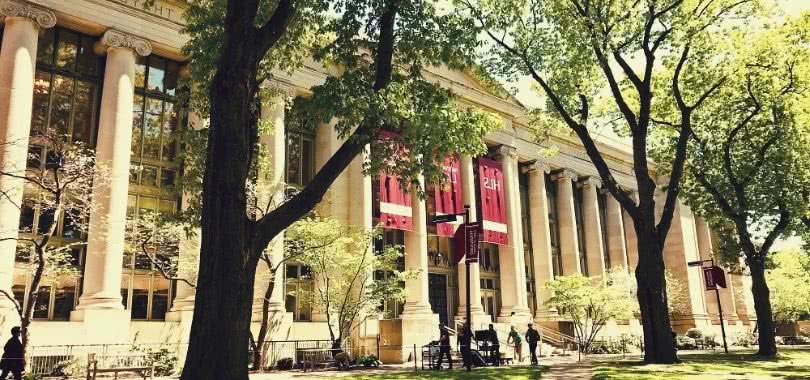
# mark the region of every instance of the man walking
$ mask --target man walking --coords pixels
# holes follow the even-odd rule
[[[458,342],[461,347],[461,352],[463,361],[463,365],[467,370],[468,372],[471,371],[472,366],[471,349],[472,333],[468,324],[465,324],[462,329],[458,337]]]
[[[531,365],[538,365],[538,360],[536,354],[536,350],[537,344],[540,340],[540,336],[537,330],[533,329],[533,326],[530,322],[528,325],[528,329],[525,336],[527,343],[528,343],[531,357]]]
[[[441,330],[439,342],[439,355],[438,362],[436,367],[437,371],[442,369],[442,362],[444,357],[446,356],[449,364],[449,369],[453,370],[453,363],[452,358],[450,352],[450,340],[449,333],[446,326],[442,326],[441,325]]]

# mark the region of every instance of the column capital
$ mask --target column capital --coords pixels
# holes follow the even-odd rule
[[[570,169],[565,168],[563,169],[559,169],[552,172],[552,179],[556,181],[563,179],[567,179],[573,181],[578,181],[578,176],[576,172]]]
[[[602,181],[600,177],[596,176],[586,176],[588,177],[581,178],[581,182],[580,183],[582,187],[593,187],[597,188],[597,189],[602,187]]]
[[[141,56],[147,56],[151,54],[152,50],[151,44],[145,39],[114,29],[108,29],[101,38],[100,45],[106,50],[112,48],[126,48],[131,49]]]
[[[16,0],[0,0],[0,15],[10,18],[18,17],[31,19],[41,27],[46,29],[55,26],[57,20],[55,14],[51,11],[45,8],[33,4],[26,1]]]
[[[536,160],[523,164],[521,169],[523,173],[534,173],[538,174],[541,173],[550,174],[551,170],[550,166],[545,162],[538,160]]]
[[[497,149],[495,155],[496,159],[500,161],[504,160],[508,158],[513,159],[518,159],[517,148],[507,145],[500,145]]]

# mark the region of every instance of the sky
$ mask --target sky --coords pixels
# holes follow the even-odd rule
[[[516,84],[517,91],[516,96],[519,101],[530,107],[538,106],[542,105],[542,99],[532,87],[533,80],[523,80]],[[776,2],[784,13],[780,18],[786,16],[797,16],[804,11],[810,11],[810,0],[777,0]],[[615,146],[623,146],[627,149],[630,149],[627,139],[619,137],[609,128],[604,128],[596,132],[594,138],[599,142]],[[774,244],[774,250],[778,250],[795,247],[799,247],[802,243],[801,239],[794,237],[795,238],[781,239]]]

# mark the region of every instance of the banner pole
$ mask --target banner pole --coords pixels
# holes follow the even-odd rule
[[[466,317],[467,323],[471,334],[472,332],[471,307],[471,295],[470,284],[471,280],[470,271],[470,262],[469,255],[465,253],[465,266],[466,300]],[[469,218],[469,205],[464,205],[464,223],[463,228],[465,228],[465,232],[464,236],[466,241],[466,228],[468,228]],[[467,246],[465,243],[465,248]]]

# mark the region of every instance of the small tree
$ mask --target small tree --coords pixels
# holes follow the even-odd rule
[[[810,317],[810,269],[810,257],[806,252],[802,252],[797,249],[791,249],[773,253],[770,260],[771,268],[766,273],[766,277],[771,289],[771,302],[775,321],[782,322],[792,322]]]
[[[689,291],[686,283],[678,277],[674,276],[670,270],[665,270],[666,288],[666,294],[669,307],[669,315],[672,320],[676,319],[689,313]]]
[[[30,150],[27,168],[12,172],[0,172],[0,176],[17,178],[24,191],[23,203],[16,206],[20,209],[39,210],[41,216],[37,226],[24,226],[7,236],[10,231],[0,231],[0,240],[16,240],[18,244],[17,256],[27,261],[22,268],[32,279],[23,304],[17,301],[13,294],[4,289],[0,291],[14,305],[19,316],[24,360],[29,342],[29,331],[34,312],[38,307],[38,297],[42,282],[78,275],[77,260],[71,254],[74,247],[85,244],[84,241],[61,240],[68,236],[58,236],[58,223],[63,217],[72,230],[72,237],[77,238],[87,229],[86,222],[95,208],[91,200],[94,179],[97,169],[94,152],[79,142],[70,142],[69,136],[48,133],[31,137],[31,144],[34,148]],[[21,189],[13,189],[0,195],[13,203],[12,193]]]
[[[295,223],[288,231],[290,249],[302,252],[299,260],[310,267],[313,273],[319,276],[314,283],[313,290],[308,297],[313,306],[326,313],[333,348],[340,348],[353,331],[370,317],[379,314],[379,306],[386,301],[403,301],[406,295],[401,282],[415,273],[401,271],[398,266],[402,253],[401,247],[388,247],[381,252],[371,252],[371,245],[375,232],[366,231],[353,226],[343,225],[334,219],[328,218],[308,218]]]
[[[638,311],[638,306],[635,300],[636,285],[633,277],[620,267],[606,273],[600,277],[586,277],[579,274],[559,277],[547,283],[546,287],[552,294],[545,304],[555,307],[572,320],[580,351],[584,353],[590,352],[591,344],[607,321],[611,320],[632,318]]]

